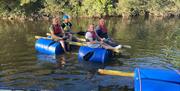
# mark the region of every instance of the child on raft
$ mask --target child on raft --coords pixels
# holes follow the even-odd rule
[[[63,18],[63,24],[62,22],[61,26],[65,32],[65,33],[69,38],[71,41],[73,37],[72,32],[72,23],[70,21],[70,17],[68,15],[64,15]]]
[[[81,41],[79,40],[78,39],[78,38],[72,35],[74,34],[72,30],[72,23],[70,21],[70,16],[69,16],[65,14],[63,17],[63,24],[62,22],[61,26],[65,32],[66,36],[68,36],[71,41]]]
[[[95,48],[102,48],[102,47],[106,49],[114,50],[115,49],[120,49],[117,47],[113,47],[103,42],[104,41],[100,39],[98,42],[98,38],[96,34],[94,29],[94,25],[92,24],[91,23],[88,27],[88,29],[85,35],[86,40],[88,45],[88,47]]]
[[[112,41],[113,40],[109,37],[107,31],[108,33],[108,31],[105,25],[105,21],[102,17],[99,21],[99,25],[96,27],[95,31],[98,38],[102,40],[106,43],[114,47],[121,48],[122,46],[123,45],[119,45]]]
[[[60,24],[60,20],[59,17],[56,17],[52,19],[52,23],[49,29],[52,37],[55,41],[59,41],[65,53],[67,52],[66,49],[64,39],[66,39],[65,33],[63,29]]]

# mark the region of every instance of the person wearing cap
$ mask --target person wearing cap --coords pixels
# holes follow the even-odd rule
[[[102,40],[106,43],[114,47],[121,48],[122,46],[123,45],[119,45],[112,41],[112,40],[108,35],[108,31],[106,26],[105,25],[105,21],[102,17],[99,21],[99,25],[97,26],[95,30],[96,34],[97,35],[99,40]]]
[[[72,29],[72,23],[68,20],[71,18],[67,15],[64,15],[63,18],[63,24],[62,22],[61,26],[65,32],[65,34],[70,38],[68,39],[72,40],[72,32],[71,27]]]
[[[52,19],[52,23],[50,27],[49,28],[52,38],[56,41],[59,41],[65,53],[67,52],[66,49],[64,39],[65,37],[63,28],[60,26],[60,19],[57,17],[56,17]]]
[[[61,25],[65,32],[71,32],[72,24],[69,20],[71,18],[67,15],[64,15],[63,18],[63,23]]]

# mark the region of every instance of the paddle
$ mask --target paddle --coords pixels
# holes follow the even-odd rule
[[[35,39],[39,39],[40,38],[52,40],[52,38],[45,37],[41,36],[35,36]],[[58,38],[58,40],[63,40],[63,38]]]
[[[67,40],[64,40],[67,42],[72,45],[83,46],[87,46],[87,44],[85,43],[75,42]],[[40,38],[52,40],[52,38],[45,37],[41,36],[35,36],[36,39],[39,39]],[[63,38],[58,38],[61,40]],[[56,40],[55,42],[57,42]]]
[[[119,46],[115,43],[114,43],[112,39],[108,37],[110,39],[107,39],[103,38],[103,42],[109,45],[114,46]],[[131,46],[129,45],[122,45],[122,48],[129,48],[130,50]],[[98,39],[102,39],[97,33],[95,30],[95,33]]]
[[[110,75],[119,76],[132,77],[134,77],[134,73],[132,72],[125,72],[112,70],[98,69],[98,73],[106,75]]]
[[[52,38],[45,37],[41,36],[35,36],[35,39],[40,39],[40,38],[52,40]]]

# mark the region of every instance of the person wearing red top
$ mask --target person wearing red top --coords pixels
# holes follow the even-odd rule
[[[50,32],[52,37],[55,41],[59,41],[60,42],[63,49],[65,53],[67,52],[65,47],[64,38],[65,34],[64,36],[64,31],[61,26],[60,23],[60,19],[57,17],[56,17],[52,19],[52,23],[49,29],[50,29]]]

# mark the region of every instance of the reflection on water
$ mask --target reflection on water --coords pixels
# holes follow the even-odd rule
[[[133,78],[113,76],[101,75],[97,74],[97,69],[102,68],[115,70],[128,71],[133,71],[135,67],[158,68],[168,69],[171,68],[175,69],[179,69],[180,65],[179,54],[180,46],[180,22],[178,19],[162,20],[154,19],[146,20],[139,18],[135,19],[123,20],[120,18],[108,18],[106,22],[109,30],[109,35],[118,42],[124,44],[131,45],[133,49],[128,49],[122,54],[128,57],[117,56],[115,59],[114,57],[112,62],[106,64],[102,64],[86,62],[78,62],[77,57],[78,47],[73,49],[72,53],[56,56],[48,55],[37,53],[34,48],[35,41],[34,36],[37,35],[46,36],[50,22],[46,21],[31,22],[27,22],[9,21],[0,20],[0,46],[0,89],[18,89],[41,90],[46,90],[69,91],[133,91]],[[86,31],[88,24],[92,23],[97,24],[97,19],[75,19],[72,21],[73,25],[73,30],[78,31]]]

